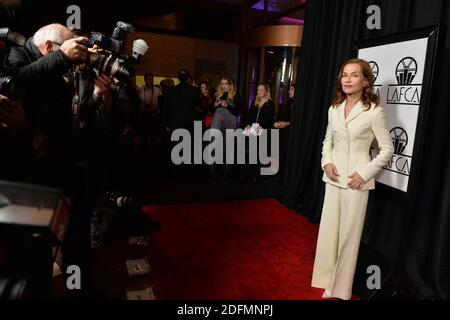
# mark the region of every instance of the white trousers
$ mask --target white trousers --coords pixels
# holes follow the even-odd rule
[[[338,298],[346,300],[351,299],[353,282],[355,272],[359,249],[366,213],[369,191],[362,191],[347,189],[343,189],[326,183],[325,197],[322,212],[317,245],[311,287],[326,289],[322,298]]]

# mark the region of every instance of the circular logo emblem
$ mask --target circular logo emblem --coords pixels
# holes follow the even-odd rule
[[[379,73],[379,68],[378,64],[374,61],[370,61],[369,64],[371,66],[374,82],[375,83],[378,77]]]
[[[394,153],[398,155],[402,155],[405,149],[408,144],[408,137],[407,133],[403,128],[399,127],[396,127],[390,130],[391,138],[392,138],[395,150]]]
[[[417,73],[418,68],[417,67],[417,63],[415,59],[411,57],[404,57],[398,64],[396,68],[396,77],[399,85],[410,85],[412,82]]]

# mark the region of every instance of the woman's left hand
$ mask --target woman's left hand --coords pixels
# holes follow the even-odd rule
[[[223,107],[227,107],[228,106],[228,102],[226,100],[222,100],[221,102],[221,106]]]
[[[357,172],[354,172],[353,174],[349,176],[350,180],[349,182],[348,180],[348,187],[353,190],[361,190],[365,183],[365,182]]]

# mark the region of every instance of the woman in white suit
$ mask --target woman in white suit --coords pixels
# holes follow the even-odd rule
[[[391,137],[386,125],[385,113],[379,105],[379,99],[373,88],[374,82],[370,65],[365,60],[351,59],[343,64],[338,77],[334,99],[328,113],[328,124],[325,138],[323,144],[321,165],[324,171],[323,180],[326,184],[326,188],[318,239],[312,281],[312,287],[325,289],[322,298],[338,298],[347,300],[351,298],[353,281],[366,211],[369,191],[375,187],[374,177],[391,159],[394,149]],[[370,148],[375,138],[377,141],[380,152],[373,160],[370,156]]]

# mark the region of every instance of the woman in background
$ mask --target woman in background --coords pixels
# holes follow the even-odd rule
[[[245,129],[249,130],[253,124],[258,124],[256,131],[260,130],[265,129],[269,131],[272,127],[274,114],[275,110],[275,106],[273,101],[270,96],[270,87],[266,84],[260,84],[257,88],[257,95],[255,99],[251,105],[248,111],[246,119],[244,123]],[[251,177],[254,183],[258,183],[260,176],[260,164],[252,165],[248,164],[244,170],[241,175],[241,180],[245,180],[245,174],[249,174]],[[268,141],[270,141],[270,136],[268,136]],[[248,147],[247,150],[247,159],[248,157]],[[259,137],[258,139],[258,146],[259,144]]]
[[[200,104],[198,108],[196,108],[198,115],[199,120],[201,120],[203,125],[204,130],[208,129],[211,127],[213,116],[213,111],[214,99],[211,93],[211,89],[209,83],[206,81],[201,81],[200,84],[200,91],[201,95],[200,100]]]
[[[213,109],[214,115],[212,121],[211,128],[221,130],[223,138],[226,138],[226,129],[231,129],[235,130],[237,127],[237,118],[240,113],[240,98],[238,94],[233,80],[231,76],[227,75],[221,77],[221,79],[215,95]],[[231,168],[231,164],[225,164],[223,166],[222,174],[220,174],[219,166],[215,164],[210,165],[211,183],[216,184],[221,177],[221,183],[225,184],[229,172]],[[224,153],[224,163],[226,158]]]
[[[274,129],[279,129],[280,133],[280,162],[278,174],[279,176],[279,184],[281,185],[283,182],[283,177],[285,170],[288,151],[288,142],[290,130],[292,113],[294,103],[295,87],[294,83],[290,85],[289,93],[289,97],[288,101],[279,112],[278,119],[274,124]]]

